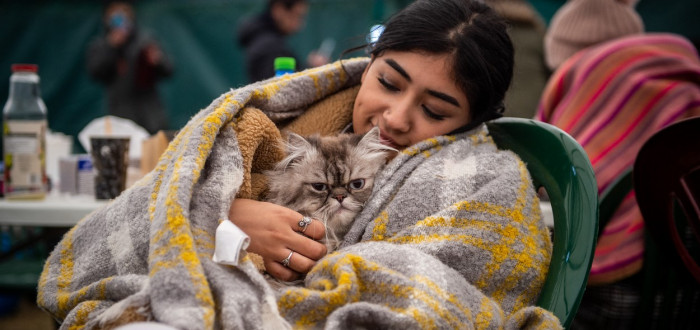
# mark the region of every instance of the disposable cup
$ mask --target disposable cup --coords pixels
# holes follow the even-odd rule
[[[125,189],[129,156],[129,148],[130,138],[121,136],[90,136],[91,150],[90,152],[93,160],[93,167],[96,171],[95,180],[95,195],[96,199],[113,199],[120,195]]]

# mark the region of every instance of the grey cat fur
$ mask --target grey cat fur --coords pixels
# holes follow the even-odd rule
[[[326,244],[329,252],[335,250],[349,229],[355,216],[359,213],[371,194],[375,175],[383,168],[390,153],[397,151],[393,148],[381,144],[378,127],[363,135],[343,134],[335,136],[323,136],[315,135],[305,138],[294,133],[289,133],[286,149],[289,155],[276,165],[274,169],[267,172],[269,188],[267,201],[284,206],[323,222],[326,227]]]

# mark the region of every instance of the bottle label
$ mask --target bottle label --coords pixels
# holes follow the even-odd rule
[[[5,122],[4,133],[5,189],[6,197],[31,197],[35,194],[38,198],[44,195],[46,177],[45,168],[45,135],[47,124],[47,120],[8,120]]]

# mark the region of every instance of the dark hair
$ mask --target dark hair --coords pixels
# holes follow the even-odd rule
[[[453,79],[466,95],[470,103],[471,115],[471,123],[457,131],[470,129],[486,121],[500,117],[504,111],[503,100],[513,77],[514,53],[512,42],[507,33],[507,24],[493,9],[477,0],[417,0],[390,18],[377,42],[369,46],[369,53],[374,56],[379,56],[386,51],[415,51],[431,54],[452,54]]]
[[[266,9],[268,10],[266,11],[270,11],[273,6],[273,5],[278,4],[278,3],[283,5],[285,9],[289,10],[293,7],[298,3],[307,3],[307,0],[268,0]]]

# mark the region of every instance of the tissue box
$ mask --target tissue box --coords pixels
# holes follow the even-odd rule
[[[170,142],[176,134],[176,131],[165,131],[161,130],[151,137],[143,141],[141,151],[140,168],[142,177],[155,168],[160,157],[167,148]]]
[[[93,170],[92,161],[90,156],[86,154],[82,154],[80,155],[73,155],[66,157],[59,158],[59,171],[60,175],[59,186],[59,191],[62,193],[87,195],[94,196],[94,180],[95,174]]]
[[[77,168],[77,193],[80,194],[94,196],[95,178],[95,172],[93,168],[91,156],[87,155],[82,155],[78,157]]]

